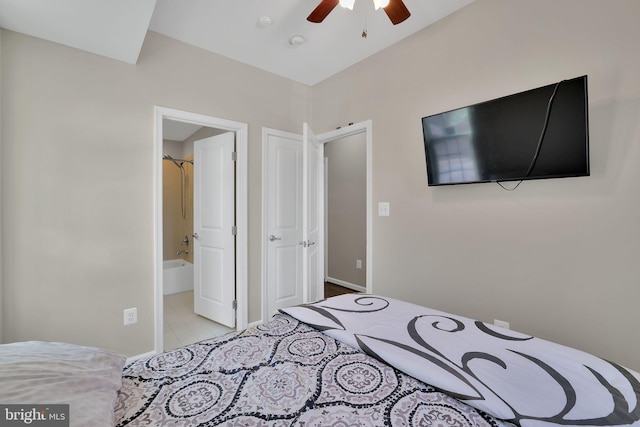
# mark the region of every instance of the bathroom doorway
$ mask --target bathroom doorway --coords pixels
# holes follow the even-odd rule
[[[156,107],[155,162],[156,211],[155,300],[155,351],[160,352],[247,327],[247,281],[246,256],[247,250],[246,227],[247,220],[246,201],[247,197],[246,170],[247,125],[202,115]],[[197,208],[217,197],[222,187],[228,195],[214,202],[228,210],[224,217],[232,220],[224,231],[226,247],[216,246],[215,227],[208,227],[202,212],[211,212],[210,208]],[[212,260],[205,259],[210,252],[227,252],[228,273],[223,280],[216,281],[219,275],[211,273]],[[202,150],[203,144],[222,140],[232,145],[225,145],[226,178],[223,182],[217,166],[222,160],[216,157],[221,150]],[[217,318],[219,310],[227,313],[224,321]],[[212,322],[203,316],[213,318],[229,326]],[[202,313],[203,301],[209,313]],[[194,169],[194,155],[198,166]],[[223,268],[222,263],[216,271]],[[210,185],[214,181],[219,184]]]

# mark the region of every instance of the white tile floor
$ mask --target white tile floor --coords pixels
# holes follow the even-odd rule
[[[170,350],[199,341],[223,335],[235,330],[209,320],[194,313],[193,308],[193,291],[178,293],[164,296],[164,347],[165,351]]]

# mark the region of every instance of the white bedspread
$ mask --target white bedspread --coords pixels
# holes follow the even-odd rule
[[[0,402],[4,404],[70,404],[70,426],[85,427],[114,426],[114,406],[122,381],[122,370],[127,359],[123,356],[103,349],[60,343],[29,341],[0,345]]]

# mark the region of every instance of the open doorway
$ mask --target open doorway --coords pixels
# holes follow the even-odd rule
[[[366,266],[368,262],[366,255],[366,134],[362,132],[325,142],[324,150],[325,212],[325,297],[350,291],[366,292]]]
[[[172,339],[171,331],[167,331],[167,320],[172,320],[178,324],[170,329],[178,329],[182,340],[196,341],[223,334],[233,329],[208,324],[193,314],[193,300],[199,313],[198,298],[209,297],[199,284],[209,283],[207,276],[210,263],[202,261],[212,247],[209,235],[215,234],[217,226],[207,227],[201,213],[211,208],[198,209],[198,204],[208,204],[222,186],[232,194],[218,204],[230,207],[232,223],[222,231],[233,235],[231,245],[227,244],[226,251],[230,256],[230,279],[225,279],[226,292],[217,294],[211,301],[216,302],[223,299],[228,303],[231,320],[225,323],[238,329],[247,328],[247,124],[156,106],[155,113],[154,159],[155,171],[155,253],[154,257],[155,307],[155,353],[188,343]],[[212,166],[222,152],[216,144],[212,150],[204,149],[202,143],[221,139],[231,140],[231,148],[226,147],[224,156],[232,165],[224,185],[209,189],[197,182],[211,183],[218,168]],[[184,276],[177,279],[178,283],[173,282],[174,276]],[[190,281],[195,284],[195,290],[190,289]],[[194,155],[198,168],[193,167]],[[174,267],[171,272],[164,267]]]
[[[229,205],[230,222],[225,232],[231,235],[231,227],[235,225],[235,207],[233,203],[235,192],[235,183],[232,170],[228,170],[226,180],[219,167],[222,159],[211,165],[200,154],[202,150],[196,152],[195,147],[225,139],[231,144],[228,151],[235,152],[235,137],[232,132],[164,118],[163,125],[163,323],[164,352],[189,344],[225,334],[235,330],[235,319],[231,307],[235,298],[235,272],[231,271],[226,281],[233,284],[226,287],[229,292],[226,320],[224,314],[224,296],[218,296],[219,302],[211,304],[205,296],[207,288],[218,290],[224,288],[221,283],[215,284],[219,276],[202,278],[202,272],[224,270],[223,266],[217,266],[211,269],[203,269],[202,264],[216,265],[217,255],[212,262],[206,258],[210,251],[204,250],[201,241],[204,235],[201,223],[204,209],[197,209],[203,199],[220,198],[216,203]],[[227,252],[229,269],[233,270],[235,262],[235,242],[232,236],[227,236],[232,241],[212,248],[218,253]],[[200,168],[210,168],[215,170],[195,173],[194,162],[196,156]],[[217,188],[229,193],[225,202],[217,194]],[[227,153],[228,168],[233,169],[231,153]],[[199,177],[207,176],[204,183]],[[209,193],[209,197],[203,197],[202,193]],[[220,226],[220,235],[225,231]]]
[[[325,147],[324,172],[324,222],[324,276],[323,291],[329,283],[342,287],[331,291],[335,294],[345,293],[345,289],[357,292],[373,293],[372,271],[373,235],[372,212],[373,207],[372,194],[372,120],[367,120],[318,135],[318,139]]]

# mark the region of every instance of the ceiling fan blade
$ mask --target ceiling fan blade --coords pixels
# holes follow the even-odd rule
[[[335,7],[339,4],[339,0],[322,0],[320,3],[312,12],[307,18],[307,20],[314,23],[318,23],[322,22]]]
[[[396,25],[400,23],[409,18],[411,14],[405,5],[402,0],[390,0],[389,4],[384,8],[386,13],[393,24]]]

